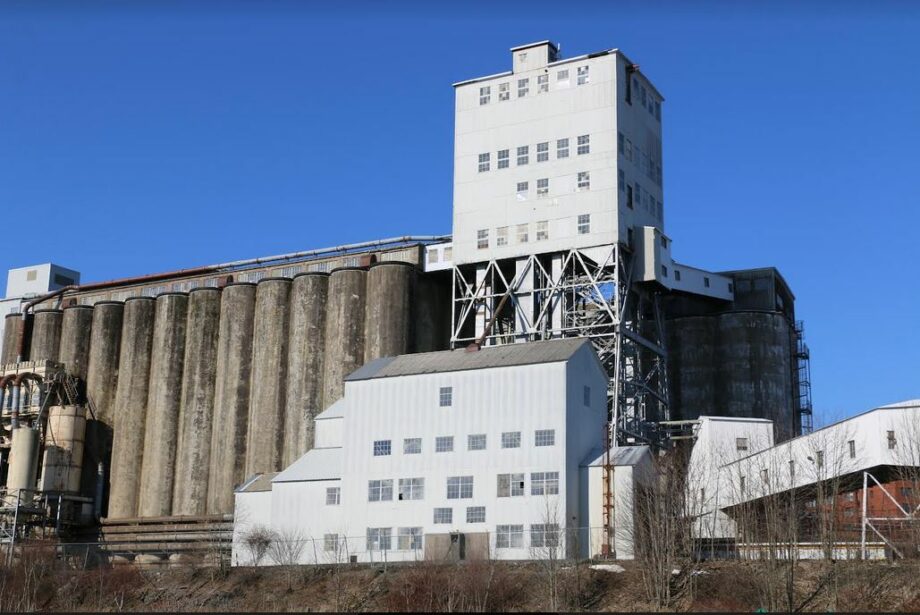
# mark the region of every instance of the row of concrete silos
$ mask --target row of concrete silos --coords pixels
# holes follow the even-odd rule
[[[419,283],[414,265],[386,261],[367,268],[352,268],[280,278],[174,293],[55,310],[37,310],[31,324],[29,359],[54,359],[85,381],[95,416],[88,422],[85,466],[111,455],[107,515],[113,518],[224,513],[233,511],[233,487],[253,473],[276,471],[297,459],[313,445],[313,416],[342,396],[343,377],[370,359],[438,347],[443,343],[432,329],[418,330],[413,323],[431,321],[431,311],[444,309],[440,296],[446,289],[425,292],[428,282]],[[85,482],[94,480],[95,472],[84,471]],[[85,493],[93,493],[92,484],[84,484]]]

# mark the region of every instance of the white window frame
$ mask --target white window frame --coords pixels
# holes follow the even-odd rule
[[[524,525],[498,525],[496,528],[496,549],[524,548]]]
[[[490,153],[480,153],[478,156],[478,173],[487,172],[490,170]]]
[[[549,91],[549,74],[541,74],[537,76],[537,84],[538,88],[537,93],[545,93]]]
[[[340,505],[341,501],[341,488],[337,486],[338,487],[326,487],[326,499],[325,504],[328,506],[336,506]]]
[[[384,528],[367,528],[367,551],[389,551],[392,547],[392,527],[386,527]]]
[[[423,527],[405,527],[397,529],[397,550],[405,551],[412,550],[421,550],[423,547]]]
[[[569,69],[563,69],[558,71],[557,72],[556,80],[557,84],[557,87],[570,87]]]
[[[590,190],[590,171],[584,171],[582,172],[578,172],[577,177],[577,186],[576,190],[580,192]]]
[[[392,441],[388,439],[386,440],[375,440],[373,443],[373,456],[377,457],[380,456],[390,456],[392,452]]]
[[[528,243],[529,239],[529,222],[524,224],[518,224],[516,230],[517,238],[517,242],[520,244]]]
[[[510,150],[505,149],[497,151],[497,169],[502,169],[510,167]]]
[[[480,106],[489,104],[491,96],[491,86],[481,86],[480,89],[480,103],[479,101]]]
[[[536,181],[537,188],[536,192],[538,198],[543,198],[549,195],[549,178],[541,178]]]
[[[488,249],[489,245],[489,229],[479,229],[477,232],[477,249]]]
[[[508,243],[508,227],[500,227],[496,229],[496,246],[499,247],[506,246]]]
[[[559,525],[554,523],[548,523],[544,524],[531,524],[531,548],[556,548],[560,546],[559,542],[560,532]]]
[[[368,480],[368,502],[374,502],[393,501],[393,479],[380,479],[378,480]]]
[[[501,448],[504,449],[520,448],[521,444],[521,431],[515,431],[513,432],[502,432],[501,437]]]
[[[422,450],[422,438],[405,438],[403,442],[403,454],[409,455],[410,454],[421,454]]]
[[[579,135],[576,142],[577,148],[577,155],[584,155],[590,153],[590,135]]]
[[[564,138],[562,139],[557,139],[556,143],[557,151],[557,159],[563,159],[569,157],[569,138]]]
[[[486,506],[473,506],[466,508],[466,523],[486,523]]]
[[[577,68],[577,76],[576,85],[582,85],[590,83],[589,66],[585,65]]]
[[[439,407],[452,407],[452,386],[447,386],[445,387],[439,387]]]
[[[534,431],[534,446],[538,447],[555,446],[555,429],[539,429]]]
[[[447,478],[447,500],[460,499],[472,499],[474,490],[474,477],[470,475],[468,476],[453,476]]]
[[[482,433],[480,434],[468,434],[468,450],[471,451],[486,450],[487,446],[487,434]]]
[[[526,97],[529,93],[529,78],[522,78],[517,80],[517,97],[519,98]]]
[[[516,166],[524,166],[529,164],[529,145],[519,146],[516,149]]]
[[[325,533],[324,536],[324,552],[337,552],[339,549],[339,535],[336,533]]]
[[[577,218],[577,234],[581,235],[590,234],[590,214],[579,214]]]
[[[545,162],[549,161],[549,142],[541,142],[536,144],[537,162]]]
[[[438,453],[453,452],[454,448],[454,440],[453,436],[437,436],[435,444],[435,452]]]
[[[438,525],[448,524],[448,525],[453,523],[452,518],[452,513],[453,509],[449,507],[435,507],[433,510],[433,524]]]
[[[497,497],[501,498],[506,497],[523,497],[526,492],[525,473],[508,473],[506,474],[498,474],[497,479]]]
[[[510,82],[505,82],[498,85],[498,90],[499,102],[506,101],[510,100]]]
[[[549,230],[548,221],[536,221],[536,230],[535,237],[536,241],[544,241],[549,239]]]
[[[399,479],[398,484],[398,492],[397,501],[411,501],[424,499],[425,481],[423,477]]]
[[[529,191],[529,181],[524,181],[522,182],[517,182],[515,194],[517,199],[521,201],[527,200]]]
[[[558,495],[559,491],[559,471],[553,472],[532,472],[530,477],[531,481],[531,495],[537,496],[548,495]]]

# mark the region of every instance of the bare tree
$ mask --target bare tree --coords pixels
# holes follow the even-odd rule
[[[269,552],[276,537],[275,532],[269,528],[260,525],[256,525],[248,529],[242,536],[242,546],[248,554],[248,563],[252,566],[259,566],[265,557]]]

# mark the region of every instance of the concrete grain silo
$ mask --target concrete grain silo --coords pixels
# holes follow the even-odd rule
[[[64,308],[63,313],[59,360],[64,366],[68,373],[84,381],[87,379],[92,329],[93,313],[93,307],[82,305],[74,305]]]
[[[284,431],[284,442],[282,465],[286,467],[312,448],[314,439],[313,418],[323,410],[322,405],[326,324],[326,309],[329,275],[317,272],[298,275],[292,281],[290,300],[290,315]]]
[[[61,338],[63,315],[62,311],[57,309],[34,310],[29,360],[36,361],[48,360],[58,362]]]
[[[280,471],[283,442],[284,410],[286,396],[286,377],[291,280],[284,278],[265,278],[257,284],[253,332],[252,365],[249,416],[248,420],[245,473],[247,477],[254,473]]]
[[[365,311],[367,295],[366,281],[367,275],[366,270],[355,268],[341,268],[333,271],[330,277],[326,313],[326,349],[324,363],[324,385],[323,407],[327,408],[342,396],[344,387],[343,382],[344,377],[364,364],[365,344]]]
[[[250,283],[234,283],[226,286],[222,291],[216,365],[215,401],[212,429],[207,502],[207,514],[229,513],[233,511],[233,489],[244,480],[247,430],[251,381],[253,331],[256,287]]]
[[[183,293],[168,293],[157,296],[144,444],[137,515],[143,517],[164,516],[171,515],[179,415],[186,334],[188,296]]]
[[[10,364],[16,362],[17,345],[20,330],[23,326],[22,318],[20,314],[12,313],[5,316],[4,325],[2,354],[0,354],[0,365]]]
[[[38,488],[45,492],[75,494],[80,490],[83,461],[86,420],[86,410],[84,406],[74,405],[53,406],[49,409],[43,449],[42,474]]]
[[[667,333],[668,360],[669,364],[670,403],[674,411],[672,419],[696,418],[700,415],[714,414],[720,411],[715,407],[718,370],[717,356],[718,352],[718,320],[711,315],[681,317],[668,322]],[[690,415],[679,414],[681,408]]]
[[[407,353],[410,348],[413,297],[416,272],[411,264],[399,262],[379,262],[370,267],[367,276],[364,363],[380,357],[396,356]]]
[[[125,301],[120,358],[120,367],[114,405],[114,432],[110,479],[110,491],[108,514],[110,518],[136,517],[145,436],[151,359],[156,308],[155,299],[146,297],[137,297]]]
[[[184,366],[180,407],[175,472],[179,479],[175,481],[172,508],[172,515],[201,515],[206,512],[215,390],[216,362],[220,317],[221,291],[215,288],[200,288],[190,292],[189,296]]]

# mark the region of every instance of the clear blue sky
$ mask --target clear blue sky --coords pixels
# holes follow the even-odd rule
[[[679,261],[713,270],[775,265],[796,292],[798,316],[806,321],[819,423],[901,398],[920,397],[920,293],[917,288],[920,175],[920,6],[905,2],[765,3],[545,2],[515,3],[359,3],[331,9],[318,2],[265,2],[241,3],[24,3],[0,4],[0,210],[4,215],[0,270],[49,260],[79,270],[90,281],[390,236],[450,233],[452,164],[452,82],[510,68],[510,46],[547,38],[560,42],[567,56],[618,46],[637,62],[666,98],[663,110],[666,226]]]

